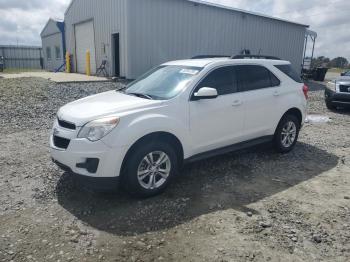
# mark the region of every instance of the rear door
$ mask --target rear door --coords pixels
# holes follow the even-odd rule
[[[245,114],[244,121],[244,139],[248,140],[273,134],[273,130],[277,118],[281,116],[278,108],[279,90],[280,80],[271,72],[266,68],[260,65],[241,65],[236,67],[238,88],[242,94],[243,106]]]
[[[200,153],[227,146],[240,141],[242,136],[243,125],[242,98],[237,89],[234,66],[226,66],[215,69],[204,78],[197,86],[193,92],[197,92],[201,87],[209,87],[217,89],[219,96],[215,99],[207,99],[195,101],[191,100],[190,103],[190,129],[192,140],[192,145],[194,150],[194,154]]]

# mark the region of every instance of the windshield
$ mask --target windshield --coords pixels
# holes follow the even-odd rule
[[[146,98],[152,99],[167,100],[172,98],[179,94],[187,85],[192,79],[195,76],[203,69],[199,67],[180,66],[174,65],[169,65],[167,66],[161,66],[154,69],[150,71],[138,79],[128,85],[125,91],[126,94],[134,95]]]

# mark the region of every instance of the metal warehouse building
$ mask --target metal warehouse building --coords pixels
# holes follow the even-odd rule
[[[64,22],[56,21],[50,18],[41,33],[42,45],[44,55],[43,59],[44,63],[44,67],[46,70],[53,71],[59,68],[63,65],[64,61],[65,51],[65,41],[64,26]]]
[[[84,74],[86,60],[85,56],[88,49],[91,53],[91,70],[94,74],[103,60],[107,60],[107,70],[109,74],[133,79],[160,63],[171,60],[188,58],[198,55],[235,55],[246,49],[250,50],[252,54],[260,54],[276,56],[291,61],[296,70],[301,70],[306,30],[308,26],[245,11],[196,0],[73,0],[65,13],[65,31],[67,49],[73,56],[73,70]]]

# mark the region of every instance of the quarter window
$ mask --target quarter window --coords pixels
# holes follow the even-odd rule
[[[242,65],[242,66],[236,66],[237,81],[240,91],[249,91],[278,86],[280,82],[269,70],[262,66],[254,65]]]
[[[280,65],[275,65],[276,69],[277,68],[285,74],[295,81],[299,83],[303,83],[303,82],[298,74],[292,67],[290,64],[284,64]]]
[[[236,86],[234,67],[232,66],[227,66],[229,67],[224,67],[216,69],[213,71],[197,86],[196,91],[203,87],[208,87],[217,89],[218,95],[224,95],[233,93],[237,92],[237,84]]]

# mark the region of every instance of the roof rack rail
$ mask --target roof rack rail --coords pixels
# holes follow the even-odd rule
[[[197,55],[199,56],[195,56],[190,59],[200,59],[215,58],[230,58],[230,56],[220,55]]]
[[[272,56],[260,55],[246,55],[242,54],[244,55],[237,55],[230,57],[233,59],[260,59],[277,60],[281,60],[280,58]]]

